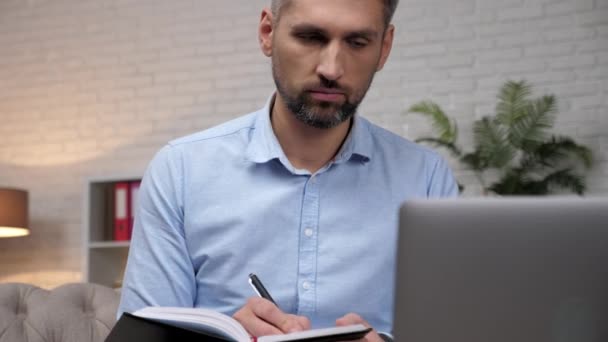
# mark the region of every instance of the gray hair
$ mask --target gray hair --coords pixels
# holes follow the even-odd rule
[[[388,27],[391,21],[397,7],[399,0],[384,0],[384,17],[385,27]],[[272,12],[274,17],[277,22],[280,17],[280,13],[283,8],[289,5],[292,0],[271,0],[271,6]]]

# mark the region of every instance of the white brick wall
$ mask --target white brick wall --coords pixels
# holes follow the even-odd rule
[[[27,188],[31,196],[31,225],[35,233],[28,239],[0,240],[0,280],[28,281],[48,286],[79,279],[83,183],[86,178],[115,174],[141,174],[156,150],[172,138],[203,129],[261,107],[273,88],[268,60],[257,49],[256,26],[260,10],[268,0],[211,1],[207,0],[0,0],[0,185]],[[591,194],[608,194],[608,0],[403,0],[396,15],[397,34],[392,57],[377,79],[361,109],[371,120],[411,139],[429,132],[428,124],[419,118],[402,114],[410,104],[425,99],[434,99],[459,120],[464,142],[470,142],[471,121],[493,111],[497,89],[505,80],[525,78],[533,84],[538,94],[549,91],[558,97],[560,109],[557,131],[570,135],[593,148],[598,160],[588,179]],[[477,189],[474,176],[453,163],[458,175],[472,193]]]

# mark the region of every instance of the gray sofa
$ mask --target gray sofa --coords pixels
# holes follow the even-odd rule
[[[66,284],[49,291],[28,284],[12,283],[0,284],[0,342],[103,342],[116,321],[115,317],[119,299],[119,293],[112,289],[100,285],[81,283]]]

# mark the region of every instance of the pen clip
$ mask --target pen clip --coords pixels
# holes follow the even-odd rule
[[[263,297],[259,290],[258,289],[254,284],[252,279],[250,278],[249,277],[248,282],[253,289],[256,293],[258,296]]]
[[[278,306],[270,294],[263,285],[262,283],[257,276],[253,273],[252,272],[249,276],[249,282],[252,287],[259,296],[269,301],[278,307]]]

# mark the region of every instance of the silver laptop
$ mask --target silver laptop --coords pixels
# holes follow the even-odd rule
[[[608,342],[608,199],[550,198],[470,199],[410,201],[403,205],[400,212],[400,224],[395,295],[394,328],[395,341],[403,342]]]

